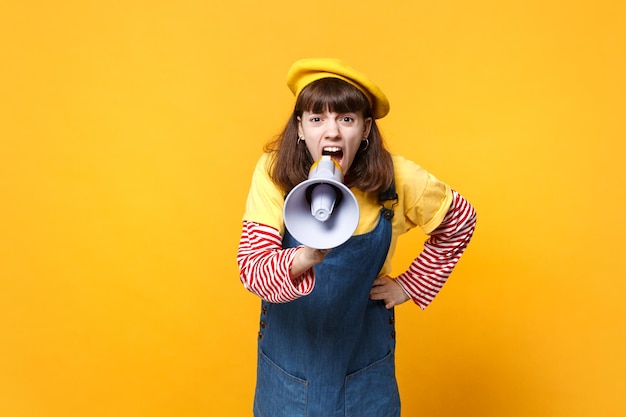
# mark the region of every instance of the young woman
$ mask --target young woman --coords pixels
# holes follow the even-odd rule
[[[394,355],[395,347],[394,307],[409,300],[425,309],[441,289],[471,239],[476,221],[475,211],[463,197],[415,163],[387,151],[375,120],[388,114],[389,104],[383,92],[364,75],[342,61],[333,59],[306,59],[295,62],[288,73],[287,84],[296,97],[294,110],[281,135],[267,146],[255,169],[247,201],[237,259],[243,285],[262,299],[258,348],[257,381],[253,414],[258,417],[319,417],[350,416],[387,417],[400,415],[400,402],[395,375]],[[357,198],[360,213],[357,229],[349,240],[338,247],[320,250],[302,246],[284,226],[283,209],[285,198],[290,190],[308,177],[310,166],[323,155],[329,155],[343,169],[345,183]],[[398,236],[417,226],[430,236],[405,273],[391,278],[391,262]]]

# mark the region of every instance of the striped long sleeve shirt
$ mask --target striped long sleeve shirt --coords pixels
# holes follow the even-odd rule
[[[313,267],[297,278],[291,279],[289,270],[293,259],[298,248],[283,249],[281,235],[275,228],[254,222],[244,221],[237,257],[241,281],[248,290],[265,300],[275,303],[282,303],[291,301],[308,294],[312,291],[315,283],[315,277]],[[396,281],[419,307],[423,309],[427,307],[439,292],[465,250],[473,234],[476,223],[476,214],[474,208],[459,194],[453,190],[453,200],[443,221],[429,236],[420,255],[415,258],[405,272],[396,277]]]

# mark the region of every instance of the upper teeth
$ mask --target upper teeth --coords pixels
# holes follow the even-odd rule
[[[323,150],[326,152],[334,153],[342,151],[341,150],[341,148],[337,147],[325,147]]]

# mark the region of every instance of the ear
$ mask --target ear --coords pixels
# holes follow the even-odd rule
[[[300,116],[297,116],[297,123],[298,135],[299,137],[303,137],[304,135],[302,127],[302,121]]]
[[[363,137],[365,138],[369,137],[369,132],[370,134],[373,119],[370,117],[364,119],[364,133]]]

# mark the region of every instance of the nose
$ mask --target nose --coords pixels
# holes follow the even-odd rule
[[[325,134],[325,138],[333,139],[334,138],[338,138],[340,133],[339,132],[339,125],[337,121],[331,118],[332,119],[329,119],[326,125]]]

